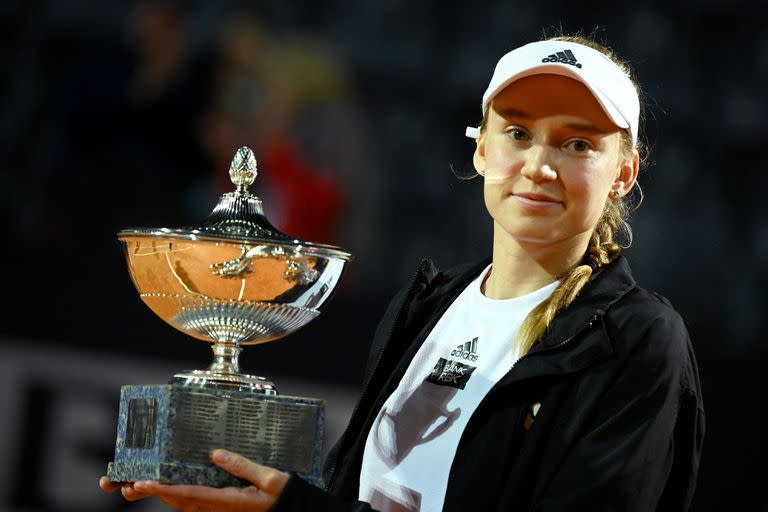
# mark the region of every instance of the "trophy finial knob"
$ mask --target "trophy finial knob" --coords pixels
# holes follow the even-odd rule
[[[254,181],[257,175],[257,163],[252,150],[248,146],[243,146],[237,150],[231,164],[229,172],[231,180],[236,186],[239,193],[247,193],[247,189]]]

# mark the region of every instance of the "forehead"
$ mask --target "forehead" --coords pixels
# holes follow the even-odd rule
[[[594,96],[584,84],[574,79],[560,75],[542,74],[525,77],[510,84],[496,95],[492,101],[492,110],[502,117],[528,117],[535,119],[557,116],[577,117],[607,132],[620,130],[608,117]]]

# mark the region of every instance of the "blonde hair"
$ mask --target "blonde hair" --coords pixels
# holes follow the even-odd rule
[[[597,222],[589,241],[584,260],[559,277],[560,283],[551,296],[531,311],[524,321],[516,337],[516,342],[520,348],[519,354],[524,355],[546,334],[556,316],[567,308],[596,274],[601,266],[611,262],[625,248],[632,244],[632,232],[628,220],[631,212],[635,210],[642,200],[642,191],[637,184],[639,199],[635,207],[630,207],[628,198],[607,199],[602,213]],[[629,67],[609,48],[587,37],[579,35],[546,38],[550,40],[574,42],[590,47],[606,55],[629,76],[632,77]],[[626,158],[632,158],[635,150],[641,151],[641,142],[633,146],[631,137],[626,130],[621,130],[621,150]],[[486,129],[490,104],[485,111],[480,127],[481,132]],[[622,246],[616,241],[622,233],[626,239],[626,245]],[[632,80],[639,92],[637,80]]]

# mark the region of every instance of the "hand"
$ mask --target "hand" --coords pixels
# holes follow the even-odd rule
[[[212,451],[211,460],[224,470],[253,484],[243,488],[216,488],[193,485],[166,485],[151,481],[139,481],[134,483],[112,484],[106,477],[102,477],[99,484],[103,491],[112,492],[119,488],[126,500],[133,501],[150,496],[156,496],[176,510],[201,512],[206,511],[266,511],[271,507],[283,491],[289,475],[275,469],[257,464],[237,454],[220,449]]]
[[[116,484],[110,481],[107,476],[102,476],[99,481],[99,485],[102,490],[110,493],[120,489],[125,499],[129,501],[135,501],[148,496],[135,490],[133,483],[122,483]]]

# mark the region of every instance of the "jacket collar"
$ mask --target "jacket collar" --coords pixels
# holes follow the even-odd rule
[[[610,263],[604,266],[594,279],[589,282],[568,308],[555,317],[547,334],[537,344],[543,349],[550,348],[577,334],[591,319],[601,316],[606,312],[608,308],[636,286],[627,259],[622,255],[620,255]]]
[[[557,343],[558,339],[572,335],[573,325],[581,323],[596,314],[602,314],[615,302],[636,286],[627,260],[624,255],[620,255],[611,262],[603,267],[598,274],[585,287],[568,308],[555,318],[548,334],[542,340],[542,344]],[[438,272],[431,260],[423,260],[420,268],[419,291],[416,300],[428,300],[433,291],[443,295],[452,295],[464,289],[486,267],[491,263],[491,257],[486,257],[481,260],[456,266],[443,272]]]
[[[528,361],[522,361],[514,379],[577,371],[611,355],[614,349],[602,322],[602,317],[608,308],[636,286],[627,259],[621,254],[604,267],[585,287],[567,309],[559,313],[553,321],[549,331],[534,346],[525,358],[540,353],[546,357],[534,356],[535,365]],[[430,260],[423,260],[411,312],[418,317],[425,311],[434,310],[439,305],[446,308],[446,301],[451,302],[491,261],[491,257],[461,265],[439,273]],[[588,329],[596,327],[601,328],[596,336],[591,337],[589,343],[571,343]]]

